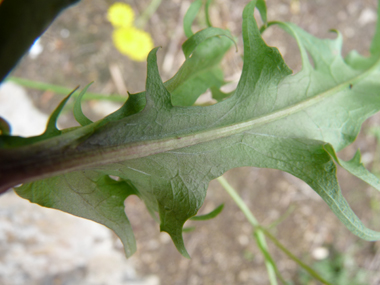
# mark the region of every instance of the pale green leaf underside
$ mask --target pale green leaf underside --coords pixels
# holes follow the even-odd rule
[[[131,182],[150,211],[157,211],[160,216],[161,230],[169,233],[179,251],[187,257],[182,237],[182,228],[185,221],[196,214],[204,200],[209,181],[216,178],[229,169],[242,166],[251,166],[277,169],[288,172],[309,184],[324,200],[340,220],[355,234],[367,240],[380,240],[380,234],[365,227],[353,212],[342,195],[337,181],[335,160],[352,173],[378,188],[379,183],[370,177],[357,158],[349,162],[340,162],[335,153],[353,142],[361,127],[362,122],[380,109],[380,77],[379,58],[372,54],[372,63],[361,64],[359,57],[355,58],[355,66],[341,57],[342,38],[338,33],[337,39],[317,39],[294,25],[287,23],[277,23],[296,39],[300,48],[303,65],[303,70],[294,76],[284,62],[278,50],[267,46],[262,39],[253,15],[255,0],[245,7],[243,16],[244,64],[238,87],[232,96],[212,106],[198,107],[173,106],[170,86],[175,80],[164,84],[159,75],[156,60],[156,49],[149,54],[145,98],[137,97],[128,100],[122,112],[104,119],[107,124],[101,124],[77,146],[77,150],[96,155],[98,150],[102,150],[103,163],[93,168],[91,182],[99,181],[106,175],[114,175]],[[16,191],[22,196],[42,205],[61,209],[86,218],[94,216],[110,227],[109,222],[99,217],[97,203],[104,200],[104,192],[93,190],[89,195],[92,202],[85,212],[77,213],[75,209],[88,202],[84,199],[72,200],[70,207],[61,204],[57,197],[67,190],[77,195],[85,185],[76,185],[60,176],[25,185]],[[119,210],[110,215],[118,217],[125,225],[125,231],[130,232],[119,202]],[[36,194],[43,188],[41,183],[55,186],[43,196]],[[129,247],[128,234],[119,234],[125,246]],[[88,172],[78,171],[66,175],[86,176]],[[307,52],[313,58],[314,66],[309,62]],[[187,99],[177,99],[181,102]]]

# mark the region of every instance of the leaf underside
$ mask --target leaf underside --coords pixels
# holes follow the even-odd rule
[[[300,49],[303,67],[299,73],[293,75],[276,48],[268,47],[263,40],[253,15],[256,1],[251,1],[244,10],[243,18],[244,62],[242,74],[237,88],[230,97],[211,106],[201,107],[190,106],[208,88],[218,88],[224,84],[219,67],[220,60],[233,43],[226,37],[211,37],[200,43],[175,76],[166,83],[162,82],[157,67],[156,48],[149,54],[146,92],[132,95],[121,109],[100,121],[92,123],[79,115],[85,127],[62,133],[54,133],[50,140],[72,140],[76,151],[107,160],[107,163],[92,164],[91,170],[80,170],[25,184],[15,190],[22,197],[46,207],[56,208],[103,224],[115,231],[124,244],[126,255],[130,256],[135,250],[135,242],[129,222],[124,212],[124,200],[130,195],[136,195],[143,200],[151,213],[159,212],[161,231],[168,232],[181,255],[188,256],[182,237],[182,229],[185,221],[196,215],[204,200],[209,182],[234,167],[249,166],[277,169],[287,172],[303,180],[316,191],[351,232],[366,240],[380,240],[380,234],[365,227],[353,212],[341,193],[336,174],[338,164],[380,191],[380,181],[361,165],[359,152],[350,162],[339,160],[336,153],[355,141],[363,121],[380,110],[380,66],[379,33],[376,32],[369,59],[352,52],[345,60],[341,57],[342,37],[338,32],[336,39],[317,39],[291,23],[273,22],[268,25],[278,25],[295,38]],[[262,17],[266,23],[265,2],[259,1]],[[188,27],[188,36],[196,42],[198,33],[193,35]],[[109,175],[119,177],[118,181],[111,179]],[[314,66],[309,62],[308,53],[313,60]],[[76,140],[81,130],[80,141]]]

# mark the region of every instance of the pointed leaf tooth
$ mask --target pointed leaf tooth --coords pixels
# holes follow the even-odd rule
[[[307,54],[304,50],[305,48],[313,60],[314,68],[323,72],[328,73],[332,64],[339,66],[339,64],[344,72],[345,66],[341,53],[342,49],[343,38],[340,32],[336,30],[329,30],[332,32],[336,33],[337,35],[335,39],[319,39],[311,35],[299,27],[292,23],[276,22],[271,23],[277,25],[295,38],[299,47],[301,51],[301,55],[303,64],[304,66],[309,60]]]
[[[79,86],[77,86],[74,90],[63,99],[53,112],[50,117],[48,121],[46,129],[44,133],[45,134],[60,134],[60,132],[57,127],[57,121],[60,114],[62,110],[67,102],[76,91],[78,90]]]
[[[209,220],[214,218],[219,215],[222,211],[224,207],[224,204],[222,204],[215,208],[214,210],[207,214],[195,216],[190,218],[190,220],[196,221],[200,221]]]
[[[74,116],[77,121],[80,125],[85,126],[90,124],[93,123],[93,122],[86,117],[83,113],[81,105],[83,96],[84,96],[87,90],[91,85],[94,82],[91,82],[82,90],[76,99],[73,110]]]
[[[243,11],[243,30],[244,52],[244,60],[242,73],[234,95],[230,98],[221,102],[226,104],[230,103],[233,104],[232,110],[236,110],[239,105],[240,114],[244,114],[248,117],[257,117],[261,115],[272,111],[275,103],[278,99],[274,91],[277,90],[279,82],[292,72],[285,63],[277,48],[267,46],[262,38],[253,14],[255,2],[250,2]]]
[[[148,58],[147,74],[146,85],[146,95],[147,101],[146,108],[150,109],[153,108],[157,111],[161,111],[168,110],[173,108],[171,101],[171,96],[170,94],[164,85],[160,76],[157,63],[157,52],[160,47],[156,47],[149,53]]]
[[[243,30],[244,52],[244,59],[243,72],[241,78],[246,80],[243,88],[249,87],[253,89],[260,79],[265,81],[263,82],[268,82],[269,78],[277,83],[287,75],[291,74],[293,72],[287,66],[277,48],[267,46],[262,38],[258,27],[253,15],[255,1],[253,1],[246,6],[243,12]],[[236,92],[240,94],[244,92]]]
[[[300,38],[297,33],[294,32],[289,24],[289,23],[277,21],[273,21],[268,23],[268,27],[273,25],[277,25],[294,37],[300,50],[302,63],[302,68],[308,70],[313,69],[312,65],[308,57],[308,55],[305,47],[302,40]]]
[[[184,241],[183,238],[183,227],[177,228],[172,227],[168,222],[166,225],[160,225],[160,231],[165,232],[167,232],[170,236],[174,244],[181,255],[189,259],[190,259],[190,256],[185,247]]]
[[[353,175],[354,175],[371,186],[379,191],[380,191],[380,181],[378,177],[365,168],[365,167],[361,161],[361,154],[359,148],[351,160],[347,161],[342,160],[338,158],[336,153],[332,145],[328,144],[325,147],[326,151],[330,154],[337,163],[346,170]]]

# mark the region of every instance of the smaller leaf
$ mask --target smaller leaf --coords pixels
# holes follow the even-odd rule
[[[183,43],[182,48],[183,51],[186,58],[189,58],[199,44],[210,38],[217,36],[225,36],[232,40],[234,43],[237,51],[237,45],[229,31],[219,28],[210,27],[200,31],[193,35],[187,40]]]
[[[224,204],[222,204],[215,209],[209,213],[204,215],[195,216],[189,219],[195,221],[200,221],[209,220],[214,218],[221,213],[224,207]]]
[[[160,77],[157,62],[157,52],[160,47],[156,47],[149,53],[147,61],[148,61],[148,65],[146,85],[146,97],[147,103],[146,108],[149,108],[149,104],[153,104],[155,109],[159,109],[161,111],[168,110],[173,108],[171,101],[171,96],[165,87]]]
[[[172,98],[172,104],[175,106],[192,106],[196,101],[200,95],[204,93],[212,86],[218,90],[221,86],[225,84],[223,76],[223,71],[218,67],[212,69],[206,70],[193,75],[193,77],[173,92],[171,92]]]
[[[264,23],[264,27],[268,26],[267,25],[267,9],[265,0],[258,0],[256,4],[256,8],[259,10],[261,18]]]
[[[350,173],[354,175],[373,187],[379,191],[380,191],[380,181],[375,175],[365,168],[365,167],[361,162],[361,155],[360,150],[357,150],[357,151],[352,159],[348,161],[345,161],[338,158],[333,148],[330,144],[328,144],[324,146],[326,150],[333,158],[338,164]]]
[[[62,110],[67,102],[70,98],[76,91],[79,87],[78,85],[74,90],[69,93],[60,103],[58,106],[51,115],[48,121],[47,125],[46,130],[44,133],[44,135],[48,134],[51,135],[56,134],[56,135],[60,134],[60,132],[57,127],[57,120]]]
[[[210,89],[212,94],[212,98],[218,101],[219,102],[231,96],[235,91],[230,92],[226,93],[222,91],[218,88],[216,86],[212,86]]]
[[[184,233],[191,232],[195,230],[195,227],[186,227],[182,229],[183,234]]]
[[[370,48],[371,55],[376,54],[378,54],[380,51],[380,21],[378,17],[377,22],[375,34],[372,40],[372,42]],[[378,8],[377,15],[380,15],[380,1],[378,1]]]
[[[83,114],[81,106],[82,97],[83,97],[87,90],[93,82],[91,82],[81,91],[77,98],[75,102],[73,111],[74,115],[75,118],[80,125],[85,126],[90,124],[92,123],[94,123],[90,120]]]
[[[209,15],[209,7],[212,1],[213,0],[207,0],[205,6],[205,12],[206,22],[208,27],[212,27],[212,26]]]
[[[184,32],[186,36],[186,37],[190,38],[193,34],[191,27],[202,5],[202,0],[196,0],[191,4],[184,17],[183,24]]]

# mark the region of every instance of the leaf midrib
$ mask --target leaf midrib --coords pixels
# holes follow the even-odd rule
[[[141,158],[160,153],[192,146],[227,137],[250,130],[251,128],[264,125],[294,114],[316,104],[340,91],[344,90],[366,78],[370,73],[380,65],[380,57],[370,68],[355,77],[317,95],[292,105],[265,115],[256,118],[226,126],[197,132],[188,135],[176,136],[172,136],[157,140],[141,141],[113,146],[104,146],[87,150],[82,149],[79,152],[74,145],[71,149],[69,141],[75,137],[79,139],[86,129],[94,129],[94,125],[98,124],[99,122],[83,127],[76,131],[68,133],[71,139],[66,138],[68,144],[58,144],[64,147],[69,147],[71,151],[66,152],[59,147],[55,148],[57,144],[56,140],[37,143],[36,147],[37,152],[30,154],[28,150],[30,146],[25,148],[21,153],[23,158],[10,167],[5,166],[0,168],[4,171],[3,179],[7,179],[7,173],[12,173],[13,169],[18,169],[19,174],[15,177],[9,178],[8,186],[15,183],[17,184],[54,176],[64,174],[69,172],[95,168],[106,165]],[[56,150],[46,151],[40,158],[37,153],[43,148],[45,150],[51,146]],[[30,172],[26,179],[20,172]],[[57,139],[62,142],[62,137]]]
[[[152,140],[144,142],[140,142],[130,143],[126,145],[122,145],[103,148],[102,153],[107,153],[107,158],[103,157],[102,165],[140,158],[155,154],[208,142],[214,140],[223,138],[250,130],[253,127],[261,126],[283,118],[294,114],[311,106],[315,105],[325,99],[359,82],[365,78],[375,69],[380,65],[380,57],[369,69],[355,77],[317,95],[302,101],[295,104],[262,116],[246,121],[227,126],[202,131],[188,135],[184,135],[180,137],[173,137],[157,140]]]

